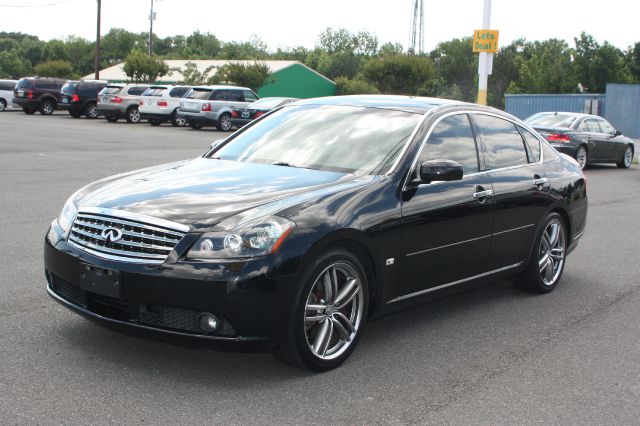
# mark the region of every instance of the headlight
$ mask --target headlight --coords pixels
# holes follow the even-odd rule
[[[66,202],[57,220],[58,224],[64,233],[64,238],[66,239],[68,235],[76,215],[78,211],[75,202],[75,198],[76,194],[73,194]]]
[[[268,255],[276,251],[296,225],[291,221],[274,215],[265,219],[249,222],[227,232],[213,232],[204,234],[193,246],[187,254],[188,259],[223,259],[246,258]]]

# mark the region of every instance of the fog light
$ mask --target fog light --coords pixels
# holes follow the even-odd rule
[[[216,331],[218,328],[220,323],[217,317],[209,313],[201,313],[199,316],[199,324],[202,329],[209,332]]]

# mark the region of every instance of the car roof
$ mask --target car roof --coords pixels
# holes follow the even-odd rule
[[[386,109],[400,110],[418,113],[425,113],[437,107],[452,106],[461,106],[485,109],[494,112],[499,112],[493,108],[485,107],[481,107],[478,105],[459,101],[436,98],[390,95],[350,95],[348,96],[341,96],[317,98],[302,100],[295,102],[296,105],[327,105],[356,106]],[[499,111],[502,115],[504,113]]]
[[[251,90],[250,88],[237,86],[217,85],[200,85],[196,86],[193,86],[193,89],[206,89],[210,90],[223,89],[236,89],[247,90]]]
[[[571,112],[557,111],[553,111],[549,112],[540,112],[532,115],[532,116],[537,115],[562,115],[577,118],[598,118],[602,119],[603,117],[597,115],[582,113]]]

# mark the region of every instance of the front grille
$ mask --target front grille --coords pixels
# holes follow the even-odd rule
[[[154,218],[133,216],[127,213],[118,215],[118,211],[102,209],[98,210],[80,210],[74,222],[69,237],[69,241],[78,247],[97,256],[129,262],[162,263],[183,237],[188,229],[186,226]],[[121,237],[114,241],[113,234],[117,234]],[[115,230],[109,235],[109,230]]]
[[[215,333],[208,333],[202,330],[199,324],[199,318],[200,312],[193,310],[161,305],[143,304],[139,304],[139,323],[152,326],[192,332],[200,334],[215,334],[231,336],[236,334],[235,330],[229,322],[219,316],[218,317],[221,322],[220,327]]]
[[[51,274],[50,279],[50,284],[54,292],[66,300],[81,307],[86,308],[87,304],[86,294],[84,290],[61,278],[56,275]]]

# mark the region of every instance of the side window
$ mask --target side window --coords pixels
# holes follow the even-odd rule
[[[519,126],[519,128],[525,140],[526,146],[528,149],[529,163],[536,163],[540,161],[541,145],[540,140],[534,136],[531,132]]]
[[[613,135],[615,133],[615,129],[606,121],[601,119],[597,121],[600,127],[602,133]]]
[[[220,100],[218,101],[224,100],[228,100],[229,98],[228,90],[215,90],[212,95],[211,100]]]
[[[183,97],[184,95],[189,89],[188,87],[175,87],[177,88],[173,88],[170,92],[170,97],[179,98]]]
[[[418,165],[425,161],[440,159],[445,159],[455,161],[462,165],[463,169],[465,175],[478,172],[478,156],[475,141],[469,120],[467,114],[460,114],[445,118],[436,125],[432,131],[418,159]]]
[[[485,146],[485,162],[487,170],[523,165],[527,164],[528,160],[523,139],[513,123],[503,119],[487,115],[479,114],[475,114],[474,118]]]
[[[13,85],[9,83],[0,82],[0,90],[5,91],[12,91],[13,89]]]
[[[253,102],[258,100],[257,96],[251,91],[249,90],[245,90],[244,93],[244,97],[246,102]]]
[[[601,130],[596,120],[594,119],[587,119],[583,121],[583,122],[580,126],[580,130],[584,132],[593,133],[601,133]]]
[[[237,90],[230,90],[229,96],[229,100],[231,101],[238,102],[244,102],[245,98],[244,99],[243,91]]]

